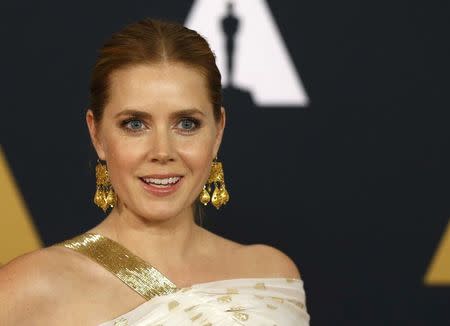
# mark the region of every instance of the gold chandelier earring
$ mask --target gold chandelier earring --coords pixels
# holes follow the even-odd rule
[[[94,196],[94,203],[99,207],[105,212],[109,208],[107,207],[113,208],[116,204],[117,200],[116,195],[114,191],[110,182],[109,176],[106,164],[103,164],[98,160],[95,171],[96,171],[96,192]]]
[[[200,202],[205,206],[211,201],[212,205],[218,209],[223,205],[224,205],[228,202],[230,197],[228,192],[225,186],[223,168],[222,163],[217,161],[217,156],[212,163],[209,177],[206,184],[204,186],[199,198]],[[215,188],[211,195],[213,185]]]

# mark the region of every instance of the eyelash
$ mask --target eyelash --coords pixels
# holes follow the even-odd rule
[[[138,121],[139,122],[143,125],[144,125],[144,122],[141,120],[137,118],[129,118],[125,120],[123,120],[120,124],[120,126],[126,131],[132,133],[136,133],[141,132],[144,130],[142,129],[134,129],[129,127],[128,124],[134,121]]]
[[[195,118],[189,117],[182,117],[184,118],[180,118],[177,124],[178,125],[183,122],[185,121],[189,121],[193,123],[194,127],[191,129],[186,129],[180,128],[184,134],[190,134],[199,129],[201,125],[201,121]],[[140,122],[143,126],[146,126],[144,122],[138,118],[133,118],[133,117],[122,121],[120,124],[121,127],[128,132],[133,133],[138,133],[143,131],[143,129],[142,128],[136,129],[131,128],[127,126],[130,122],[136,121]]]
[[[181,132],[188,134],[195,132],[196,130],[200,128],[201,122],[200,120],[190,117],[184,117],[179,120],[177,125],[178,125],[183,122],[186,121],[192,122],[194,125],[195,126],[191,129],[182,129],[183,131]]]

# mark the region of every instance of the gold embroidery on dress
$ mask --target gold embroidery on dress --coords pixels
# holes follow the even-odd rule
[[[294,304],[299,307],[299,308],[304,309],[305,307],[303,303],[299,301],[291,299],[286,300]]]
[[[193,309],[199,305],[194,305],[190,307],[189,307],[183,310],[186,312],[188,312],[192,310]]]
[[[278,297],[272,296],[271,298],[275,301],[279,302],[280,303],[284,303],[284,299]]]
[[[235,306],[231,307],[225,311],[228,312],[241,311],[245,310],[245,307],[241,306],[237,305],[239,306]]]
[[[160,272],[142,259],[132,253],[127,249],[116,242],[99,234],[86,233],[58,244],[83,254],[107,269],[127,285],[147,300],[157,296],[173,293],[178,290],[175,285]]]
[[[217,300],[219,302],[224,303],[228,303],[232,301],[232,297],[229,295],[223,295],[225,296],[218,297]]]
[[[168,309],[171,310],[177,307],[180,303],[178,301],[174,300],[168,303]]]
[[[198,314],[192,317],[191,320],[194,321],[196,320],[202,316],[202,313],[198,313]]]
[[[239,312],[235,312],[233,315],[235,318],[241,321],[247,321],[249,319],[249,315],[247,313]]]
[[[266,288],[265,284],[263,283],[258,283],[256,284],[255,284],[254,288],[257,289],[261,290],[265,290]]]
[[[227,294],[239,294],[239,291],[235,288],[227,288]]]
[[[127,326],[128,324],[128,323],[127,319],[123,318],[119,318],[121,319],[117,320],[114,322],[114,326]]]

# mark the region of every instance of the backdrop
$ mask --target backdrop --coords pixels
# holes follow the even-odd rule
[[[241,243],[265,243],[278,247],[294,259],[302,273],[312,325],[448,325],[450,320],[450,204],[449,57],[450,3],[446,1],[289,1],[237,0],[230,4],[220,0],[174,1],[2,1],[0,142],[0,260],[3,264],[15,256],[43,245],[49,245],[80,233],[100,222],[104,215],[93,203],[95,155],[89,141],[83,115],[87,106],[89,76],[99,47],[111,34],[129,23],[148,16],[174,20],[195,28],[211,42],[224,78],[224,92],[228,121],[219,158],[224,164],[226,181],[231,197],[229,204],[217,212],[209,207],[205,227]]]

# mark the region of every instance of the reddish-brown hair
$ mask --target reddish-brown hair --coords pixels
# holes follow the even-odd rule
[[[213,108],[216,121],[220,120],[220,109],[222,104],[221,81],[221,75],[217,67],[214,55],[205,39],[195,31],[189,29],[178,23],[149,19],[145,19],[138,22],[130,24],[120,31],[114,34],[101,48],[91,76],[90,97],[90,108],[93,113],[95,121],[99,122],[102,118],[104,108],[108,101],[109,95],[109,80],[112,72],[130,66],[142,64],[179,63],[192,67],[205,76],[206,85]]]

